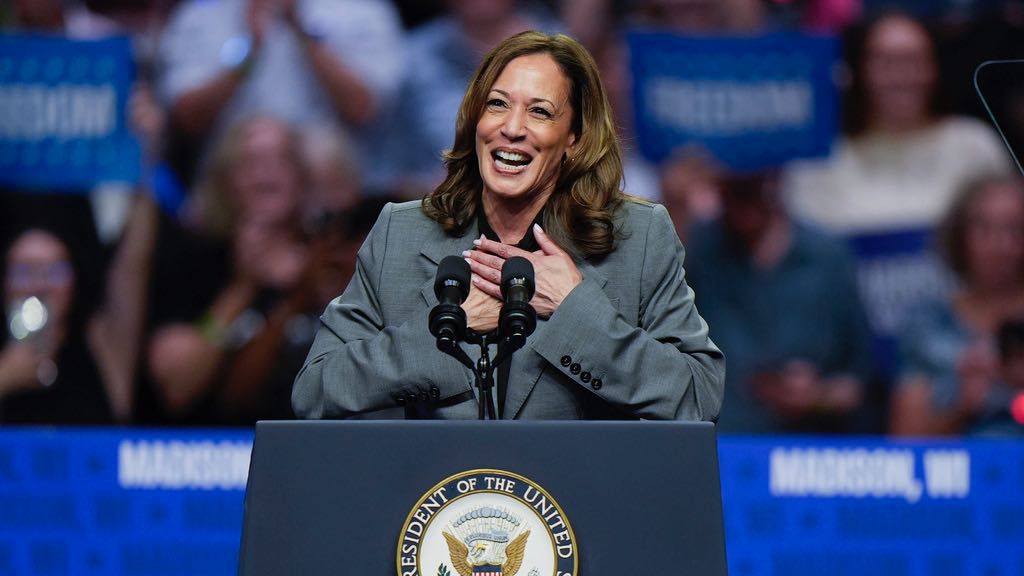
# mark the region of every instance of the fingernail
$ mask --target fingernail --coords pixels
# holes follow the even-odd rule
[[[482,241],[481,239],[475,239],[474,241],[473,239],[473,244],[476,246],[480,246]]]
[[[544,234],[544,232],[540,225],[536,223],[534,223],[533,226],[534,230],[539,233]]]
[[[463,251],[462,254],[467,260],[468,261],[471,254],[470,251],[466,250],[467,251]]]
[[[472,283],[477,284],[479,284],[480,281],[478,276],[472,273],[471,278]]]

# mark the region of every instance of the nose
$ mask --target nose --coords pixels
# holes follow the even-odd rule
[[[511,141],[515,141],[520,140],[525,137],[525,125],[523,116],[524,111],[516,107],[511,109],[505,116],[501,128],[502,135]]]

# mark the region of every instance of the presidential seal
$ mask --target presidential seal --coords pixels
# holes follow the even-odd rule
[[[575,576],[577,572],[577,549],[573,531],[561,508],[544,489],[522,476],[501,470],[477,469],[454,475],[437,484],[420,499],[408,516],[399,538],[397,553],[397,575],[402,576]]]

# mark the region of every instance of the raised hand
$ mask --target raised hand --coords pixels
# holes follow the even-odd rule
[[[501,269],[507,259],[513,256],[520,256],[529,260],[534,266],[536,291],[531,303],[540,317],[547,318],[557,309],[565,298],[582,280],[582,276],[571,257],[548,237],[539,225],[534,225],[532,232],[541,249],[535,252],[528,252],[518,248],[483,238],[473,241],[478,249],[464,253],[474,275],[473,283],[474,287],[500,301],[502,297],[500,289]]]

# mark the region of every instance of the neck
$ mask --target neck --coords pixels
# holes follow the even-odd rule
[[[521,199],[499,199],[485,192],[483,196],[483,209],[488,222],[503,244],[515,244],[522,240],[530,231],[530,227],[549,197],[550,193],[541,194]]]

